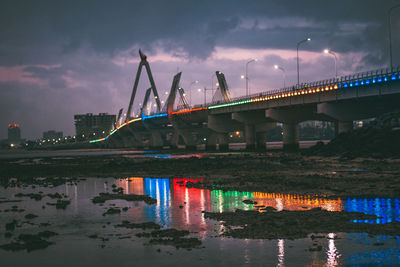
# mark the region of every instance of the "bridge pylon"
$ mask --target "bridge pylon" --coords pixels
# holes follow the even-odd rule
[[[151,71],[150,66],[147,60],[147,56],[140,50],[139,49],[139,54],[141,59],[137,72],[134,85],[132,90],[132,94],[130,100],[127,112],[127,116],[126,119],[127,121],[131,119],[131,112],[137,89],[140,78],[141,73],[143,66],[145,67],[151,86],[155,99],[157,107],[157,111],[160,112],[161,108],[161,104],[157,91]]]

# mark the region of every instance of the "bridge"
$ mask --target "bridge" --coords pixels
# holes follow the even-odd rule
[[[228,85],[222,72],[216,71],[219,86],[217,92],[221,98],[203,105],[189,106],[185,98],[184,89],[179,86],[181,72],[174,76],[168,99],[162,108],[147,57],[139,50],[141,60],[139,65],[128,108],[127,114],[122,123],[116,125],[115,129],[102,138],[89,141],[93,145],[112,148],[121,147],[160,149],[165,147],[176,148],[181,141],[187,149],[195,149],[200,140],[206,143],[206,150],[228,150],[228,134],[237,131],[243,131],[247,150],[266,149],[266,132],[275,127],[278,122],[282,123],[283,133],[283,147],[288,150],[297,149],[299,145],[299,123],[310,120],[334,122],[337,135],[352,129],[354,120],[361,120],[376,117],[382,114],[400,109],[400,67],[392,69],[383,69],[354,74],[326,80],[312,82],[236,98],[230,98]],[[141,73],[143,66],[146,69],[151,86],[146,92],[140,116],[136,117],[131,116],[132,109]],[[150,114],[146,114],[144,109],[152,91],[156,102],[157,112]],[[175,101],[177,97],[180,102],[179,108],[175,108]],[[121,109],[117,120],[121,121]]]

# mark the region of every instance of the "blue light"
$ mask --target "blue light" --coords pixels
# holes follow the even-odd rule
[[[353,85],[353,83],[350,83],[350,87],[354,86]]]
[[[370,84],[370,80],[368,78],[365,82],[365,84]]]
[[[354,86],[358,86],[359,84],[359,82],[357,81],[355,81]]]
[[[376,83],[376,79],[374,77],[372,81],[374,83]]]
[[[103,139],[106,140],[109,138],[109,137],[108,136]]]
[[[388,81],[387,77],[385,75],[384,80],[385,82]]]
[[[391,78],[391,80],[396,80],[396,75],[392,75]]]
[[[142,120],[143,120],[154,118],[161,117],[165,117],[169,114],[167,113],[159,113],[161,114],[156,114],[148,116],[142,115]]]
[[[361,81],[361,85],[364,85],[364,81]]]
[[[338,88],[342,88],[342,84],[338,84]]]
[[[377,81],[380,82],[382,82],[382,77],[379,77]]]
[[[344,203],[344,210],[350,212],[361,212],[367,214],[375,215],[379,218],[374,219],[364,220],[355,220],[352,222],[362,223],[379,224],[383,224],[388,223],[394,221],[399,221],[400,217],[400,214],[398,209],[399,199],[393,199],[389,198],[383,199],[384,198],[366,199],[355,199],[348,198]]]
[[[343,86],[343,87],[347,88],[348,86],[348,84],[346,82]]]

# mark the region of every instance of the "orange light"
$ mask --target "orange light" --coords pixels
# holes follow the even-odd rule
[[[197,111],[199,111],[204,109],[208,109],[206,108],[198,108],[194,109],[183,110],[172,112],[172,114],[176,114],[187,113]]]
[[[317,87],[316,92],[320,92],[320,89],[318,88]]]
[[[326,85],[325,90],[329,90],[329,87],[327,86]]]
[[[334,88],[334,89],[338,89],[338,87],[335,83]]]

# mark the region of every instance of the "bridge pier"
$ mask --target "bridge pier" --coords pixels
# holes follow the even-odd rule
[[[266,132],[256,132],[256,149],[259,151],[264,151],[268,148],[266,148],[267,134]]]
[[[154,150],[160,150],[162,149],[164,144],[161,134],[157,131],[153,131],[151,134],[150,143],[150,148]]]
[[[251,151],[256,149],[256,134],[255,125],[253,124],[245,124],[245,136],[246,146],[246,150],[251,150]]]
[[[346,132],[351,131],[353,128],[353,121],[337,121],[335,124],[335,134],[337,135]]]
[[[294,122],[285,122],[287,123],[283,123],[283,149],[289,151],[293,150],[297,150],[299,147],[299,127],[298,123]]]
[[[189,150],[191,151],[196,150],[196,143],[192,135],[192,132],[190,131],[180,130],[177,132],[178,138],[179,141],[179,136],[181,136],[183,140],[185,146],[185,150]],[[178,145],[178,142],[177,143]]]
[[[209,135],[207,139],[206,148],[207,151],[215,151],[217,148],[217,144],[220,151],[227,151],[229,148],[228,140],[227,135],[226,133],[220,133],[214,132],[210,134]]]

